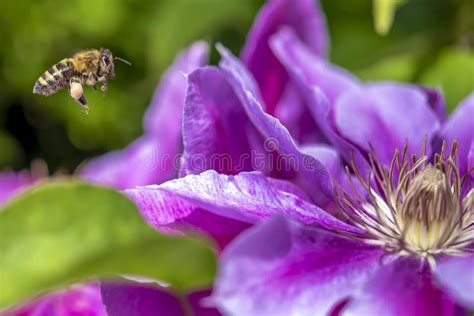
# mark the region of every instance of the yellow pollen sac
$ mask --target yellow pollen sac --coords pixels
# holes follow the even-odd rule
[[[451,230],[460,208],[459,198],[455,197],[450,184],[445,173],[438,169],[432,166],[428,167],[416,175],[408,187],[402,201],[400,211],[397,215],[404,237],[405,242],[410,246],[421,252],[429,252],[437,246],[447,231]]]

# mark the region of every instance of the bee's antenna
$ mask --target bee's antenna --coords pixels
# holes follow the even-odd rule
[[[115,60],[117,60],[121,61],[126,64],[131,66],[132,64],[132,63],[126,60],[119,57],[114,57]]]

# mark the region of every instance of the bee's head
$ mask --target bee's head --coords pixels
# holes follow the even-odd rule
[[[112,54],[110,50],[106,49],[101,49],[100,66],[99,74],[107,76],[107,78],[111,79],[115,79],[114,63],[114,59]]]

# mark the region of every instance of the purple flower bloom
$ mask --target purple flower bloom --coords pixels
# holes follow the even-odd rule
[[[386,315],[453,315],[462,311],[460,305],[472,308],[472,279],[459,277],[472,275],[472,256],[466,256],[472,249],[473,238],[472,223],[472,192],[467,176],[461,184],[460,164],[455,161],[456,149],[450,157],[432,159],[424,154],[415,164],[407,159],[408,145],[403,155],[398,154],[393,164],[385,164],[372,153],[366,164],[370,165],[376,180],[366,184],[361,176],[361,187],[368,187],[363,199],[342,189],[337,200],[356,224],[352,226],[338,220],[310,202],[308,196],[296,186],[266,177],[260,173],[244,172],[234,176],[220,175],[213,171],[207,171],[197,175],[191,175],[156,186],[150,186],[126,191],[137,203],[148,221],[159,227],[188,223],[206,231],[219,240],[222,236],[213,232],[233,232],[235,225],[242,223],[252,224],[276,214],[282,215],[245,233],[225,250],[213,300],[222,310],[231,314],[324,315],[335,309],[344,307],[343,312],[349,314]],[[464,112],[472,103],[468,99],[457,111]],[[462,130],[469,121],[464,119],[457,130]],[[403,197],[395,195],[398,186]],[[228,218],[213,222],[211,218]],[[228,227],[215,230],[214,225]],[[361,174],[355,163],[356,176]],[[456,119],[457,113],[445,125]],[[391,165],[396,166],[392,172],[388,169]],[[381,290],[390,283],[392,288]],[[458,140],[466,135],[454,136]],[[463,256],[460,260],[451,255]],[[296,218],[300,223],[291,221]]]
[[[473,219],[472,174],[468,171],[473,165],[472,113],[474,106],[474,94],[463,102],[451,117],[447,118],[442,96],[438,91],[412,85],[392,83],[362,83],[346,72],[328,63],[304,44],[294,30],[284,27],[268,39],[273,53],[287,72],[286,86],[308,111],[324,137],[302,145],[295,141],[291,131],[269,113],[271,109],[265,104],[270,98],[259,90],[267,84],[258,82],[238,60],[223,48],[219,47],[222,57],[219,67],[200,68],[189,75],[183,122],[184,158],[181,174],[187,176],[158,185],[132,189],[125,191],[139,206],[146,219],[157,227],[185,227],[206,231],[223,245],[227,245],[229,232],[237,234],[248,225],[263,223],[245,232],[224,250],[220,273],[213,295],[213,302],[228,315],[326,315],[332,312],[348,315],[456,315],[474,307],[472,292],[474,279],[461,276],[472,276]],[[336,204],[345,211],[348,220],[332,216]],[[263,156],[263,166],[241,157],[253,155]],[[281,161],[282,165],[268,166],[272,158]],[[343,164],[353,165],[350,172],[344,173]],[[278,100],[289,100],[282,94]],[[452,150],[443,146],[445,140]]]
[[[217,311],[203,306],[212,303],[227,315],[457,315],[474,308],[473,203],[473,176],[470,170],[474,163],[474,141],[472,135],[474,100],[473,94],[448,119],[442,95],[438,91],[413,85],[392,83],[362,83],[352,75],[324,60],[328,47],[324,16],[311,0],[273,0],[264,7],[252,29],[240,61],[222,46],[217,46],[222,58],[219,67],[203,67],[207,50],[199,43],[181,56],[165,78],[145,121],[145,135],[125,150],[103,156],[86,165],[81,175],[88,180],[121,188],[138,206],[145,219],[160,231],[179,234],[193,229],[213,236],[222,252],[220,272],[210,301],[208,291],[193,293],[179,298],[162,288],[142,283],[102,283],[101,294],[109,315],[150,315],[159,310],[171,315],[183,315],[182,299],[188,302],[184,308],[201,315],[215,315]],[[182,178],[176,179],[173,158],[181,152],[180,135],[183,139],[183,157],[179,173]],[[352,166],[346,173],[344,163]]]

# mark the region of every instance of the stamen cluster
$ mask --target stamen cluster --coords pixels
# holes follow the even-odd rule
[[[363,229],[365,234],[356,236],[372,244],[380,245],[388,252],[406,256],[415,256],[423,258],[433,265],[438,255],[464,255],[473,251],[472,246],[474,242],[474,190],[472,189],[462,199],[462,189],[472,168],[464,175],[460,175],[457,159],[458,153],[458,145],[455,141],[447,154],[447,143],[443,143],[440,153],[435,154],[431,162],[426,153],[426,139],[423,144],[420,156],[409,156],[406,144],[402,151],[396,150],[389,168],[383,165],[372,146],[369,156],[370,170],[365,177],[352,160],[352,174],[347,167],[346,172],[350,180],[353,193],[338,185],[335,192],[339,206],[345,216],[357,226]]]

